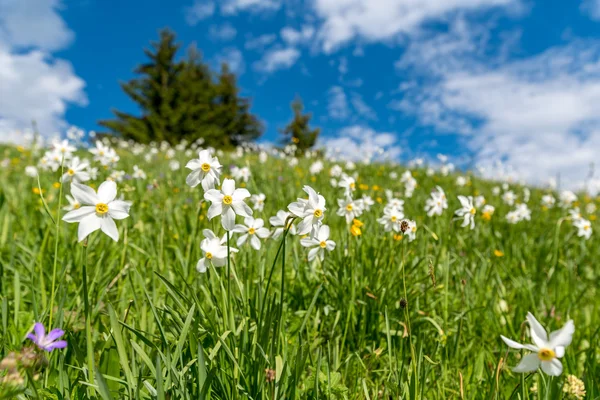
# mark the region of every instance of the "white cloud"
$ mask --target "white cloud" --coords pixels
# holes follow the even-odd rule
[[[564,184],[573,187],[578,187],[586,177],[590,163],[600,161],[600,41],[585,41],[573,42],[565,46],[552,48],[539,55],[510,62],[501,55],[488,61],[483,55],[476,52],[469,54],[469,48],[481,38],[458,35],[455,31],[445,38],[437,37],[416,43],[408,49],[406,56],[398,63],[399,67],[429,72],[431,78],[428,85],[408,86],[402,100],[394,103],[397,108],[417,115],[422,124],[435,126],[438,131],[461,134],[469,150],[474,151],[476,161],[490,165],[497,160],[502,160],[524,179],[533,183],[544,183],[547,179],[560,175]]]
[[[194,3],[190,6],[184,8],[184,12],[185,18],[187,24],[193,26],[197,25],[200,21],[212,16],[215,11],[215,5],[212,1],[206,0],[194,0]]]
[[[223,14],[228,15],[235,14],[241,11],[247,11],[255,13],[267,11],[275,11],[279,9],[281,5],[281,0],[222,0],[222,4],[219,5]]]
[[[274,34],[265,34],[257,37],[251,37],[246,40],[245,47],[247,50],[251,50],[262,51],[269,45],[274,42],[278,37]]]
[[[254,64],[255,69],[262,72],[269,73],[282,69],[288,69],[293,66],[300,56],[300,51],[295,48],[288,47],[290,48],[278,48],[272,49],[265,53],[262,59]]]
[[[0,99],[0,141],[11,141],[23,139],[14,134],[15,130],[29,130],[35,120],[41,135],[50,135],[63,130],[67,126],[64,116],[69,104],[86,105],[87,101],[84,91],[85,82],[75,74],[70,63],[64,60],[53,58],[49,52],[60,49],[69,44],[73,38],[73,34],[67,27],[56,11],[61,4],[56,1],[45,2],[37,1],[34,5],[17,0],[4,0],[2,12],[0,16],[0,80],[2,88]]]
[[[334,86],[329,89],[328,96],[328,112],[330,117],[336,119],[342,120],[348,118],[350,111],[348,103],[347,97],[342,87],[338,86]]]
[[[367,119],[372,120],[377,120],[377,115],[375,111],[363,100],[362,96],[358,93],[354,92],[351,96],[351,102],[354,109],[359,115]]]
[[[369,160],[397,160],[401,153],[401,148],[398,143],[396,134],[389,132],[378,132],[368,126],[360,125],[354,125],[341,129],[337,135],[333,137],[320,137],[318,143],[318,147],[324,147],[327,155],[334,158],[358,161]]]
[[[74,37],[73,31],[69,30],[57,11],[61,6],[61,0],[2,0],[0,11],[0,42],[11,48],[29,48],[33,47],[51,51],[59,50],[70,44]]]
[[[221,53],[217,55],[217,60],[219,64],[224,63],[228,64],[231,71],[237,75],[241,75],[245,70],[245,64],[242,52],[236,48],[225,48]]]
[[[283,40],[289,45],[294,46],[298,44],[305,43],[312,39],[315,33],[315,29],[309,25],[304,25],[301,30],[296,30],[290,27],[284,27],[280,33]]]
[[[581,11],[589,15],[590,18],[594,20],[600,20],[600,0],[584,0],[581,5],[580,7]]]
[[[360,39],[367,42],[387,40],[392,39],[401,34],[415,33],[425,22],[442,19],[454,12],[461,11],[478,11],[498,7],[505,7],[510,6],[513,10],[519,7],[519,0],[372,0],[314,0],[314,6],[317,16],[323,21],[318,34],[325,52],[330,52],[354,39]]]
[[[217,40],[226,41],[230,41],[234,39],[237,34],[237,30],[229,23],[225,23],[219,26],[213,24],[209,29],[209,34],[212,39]]]

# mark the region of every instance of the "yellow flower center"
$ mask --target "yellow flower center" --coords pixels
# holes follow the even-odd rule
[[[212,259],[213,256],[212,253],[208,252],[205,253],[205,258],[210,259],[208,260]]]
[[[102,215],[106,214],[108,211],[108,205],[104,203],[97,203],[95,209],[97,214]]]
[[[589,231],[590,227],[589,225],[585,225],[584,227],[583,225],[583,230],[587,231],[588,229]]]
[[[69,176],[70,175],[71,176],[75,174],[75,171],[73,169],[69,169],[67,172]]]
[[[348,204],[346,207],[347,212],[348,211],[352,211],[353,210],[353,206],[352,204]]]
[[[210,165],[207,163],[203,163],[201,166],[202,171],[205,172],[209,172],[210,170]]]
[[[416,232],[417,228],[418,227],[414,226],[411,228],[412,232]]]
[[[223,203],[227,205],[231,205],[232,203],[232,197],[229,195],[225,195],[223,198]]]
[[[255,229],[251,227],[251,228],[248,229],[248,233],[251,235],[255,234]]]
[[[78,209],[82,206],[78,203],[74,203],[76,204],[73,204],[73,208],[76,209]]]
[[[476,210],[475,208],[471,208],[469,212],[470,212],[470,214],[474,215],[476,214]]]
[[[323,215],[323,213],[321,209],[316,209],[314,212],[314,217],[319,218]]]
[[[555,352],[553,350],[545,348],[543,348],[538,351],[538,358],[542,361],[549,361],[553,360],[556,356]]]
[[[397,221],[397,217],[396,216],[392,216],[391,219],[392,222],[396,222]]]
[[[326,241],[321,241],[319,245],[320,245],[321,248],[326,248]]]
[[[350,189],[354,190],[356,186],[355,183],[350,183],[349,188],[350,186]]]

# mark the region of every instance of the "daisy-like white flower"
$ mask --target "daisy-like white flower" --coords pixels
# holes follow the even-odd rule
[[[38,176],[38,171],[36,167],[30,165],[25,168],[25,174],[29,177],[34,178]]]
[[[323,261],[325,256],[325,250],[330,251],[334,250],[336,246],[336,242],[329,240],[330,230],[329,226],[323,225],[318,228],[313,238],[305,238],[301,239],[301,245],[305,247],[312,248],[309,252],[308,256],[308,260],[312,261],[318,256],[321,261]]]
[[[55,152],[59,153],[65,160],[71,158],[72,154],[76,151],[75,147],[69,144],[68,139],[67,141],[66,139],[61,141],[57,140],[52,143],[52,146]]]
[[[202,188],[206,191],[215,188],[219,181],[222,167],[217,157],[212,156],[209,150],[201,150],[199,153],[199,158],[190,160],[185,167],[193,171],[186,177],[186,182],[190,187],[195,187],[202,182]]]
[[[81,207],[81,204],[73,197],[69,195],[66,195],[67,201],[70,203],[62,208],[64,209],[62,210],[69,211],[70,211],[78,209]]]
[[[248,167],[244,167],[240,168],[236,166],[235,166],[231,168],[231,172],[232,176],[236,179],[241,180],[244,182],[248,182],[248,181],[252,175],[250,170]]]
[[[510,191],[506,191],[502,196],[502,199],[504,203],[510,206],[513,206],[515,202],[516,198],[516,196],[514,192],[509,190]]]
[[[34,333],[28,333],[27,338],[33,342],[36,346],[45,351],[50,352],[55,349],[61,349],[67,347],[67,342],[63,340],[57,340],[63,336],[65,332],[60,329],[54,329],[46,334],[45,329],[42,323],[37,322],[34,326]]]
[[[338,183],[338,187],[344,189],[344,193],[346,196],[350,196],[356,189],[356,183],[354,178],[343,173]]]
[[[256,194],[251,196],[250,200],[253,204],[253,209],[257,211],[263,211],[265,203],[266,195],[263,193],[259,193],[261,194]]]
[[[415,221],[411,220],[403,220],[405,221],[402,221],[407,223],[407,227],[403,234],[407,236],[409,240],[409,242],[412,242],[416,237],[417,225]],[[402,222],[401,225],[402,227]]]
[[[546,209],[550,209],[553,208],[556,202],[556,199],[550,194],[546,194],[542,196],[541,202],[542,206],[548,208]]]
[[[371,205],[372,207],[375,203],[373,199],[369,196],[365,194],[364,193],[362,197],[360,200],[364,211],[370,211]]]
[[[565,352],[565,348],[571,343],[575,328],[573,321],[569,320],[561,329],[553,332],[548,336],[546,331],[529,311],[527,317],[530,329],[530,334],[533,344],[520,344],[501,335],[502,340],[510,347],[514,349],[525,349],[534,352],[524,356],[521,361],[512,371],[523,373],[536,371],[540,367],[547,374],[553,376],[559,376],[562,372],[563,366],[559,359],[563,357]]]
[[[456,185],[460,187],[462,187],[466,185],[468,181],[468,180],[466,177],[462,176],[458,176],[456,179]]]
[[[117,186],[115,182],[111,181],[105,181],[99,186],[97,194],[92,188],[87,186],[73,182],[71,185],[71,193],[75,201],[79,202],[82,206],[69,212],[63,217],[63,221],[70,223],[79,222],[78,235],[78,241],[82,241],[91,233],[99,229],[115,241],[119,240],[119,233],[114,220],[120,220],[128,217],[131,203],[121,200],[116,200],[117,190]]]
[[[577,202],[577,195],[571,191],[566,190],[561,192],[559,196],[560,202],[561,207],[567,208],[571,206],[576,200]]]
[[[133,169],[134,171],[132,175],[132,178],[137,179],[146,179],[146,173],[136,165],[134,165]]]
[[[477,195],[479,196],[474,197],[474,204],[476,208],[479,208],[485,205],[486,204],[486,200],[484,196],[481,195]]]
[[[251,195],[247,189],[240,188],[236,189],[234,179],[224,179],[223,183],[220,190],[214,189],[210,189],[204,194],[204,198],[212,203],[208,211],[209,220],[221,214],[221,224],[226,231],[232,231],[235,225],[235,218],[236,214],[245,217],[251,217],[253,213],[249,206],[243,201]]]
[[[458,200],[460,201],[462,207],[454,212],[455,214],[463,219],[462,227],[470,226],[470,229],[474,229],[475,223],[474,218],[476,213],[476,209],[473,203],[473,197],[471,196],[467,197],[463,196],[458,196]]]
[[[321,224],[326,210],[325,203],[326,203],[325,198],[308,185],[305,185],[303,189],[308,195],[308,199],[304,199],[298,198],[298,200],[288,205],[289,211],[296,216],[303,220],[297,225],[297,235],[305,235],[311,232],[313,237],[317,229]]]
[[[318,160],[317,159],[309,168],[309,172],[313,175],[319,174],[324,168],[324,165],[322,161]]]
[[[207,229],[203,230],[204,239],[203,239],[200,246],[203,254],[203,256],[198,262],[196,266],[197,271],[201,273],[206,272],[208,264],[206,263],[211,263],[215,267],[221,267],[226,265],[228,256],[226,243],[227,241],[226,235],[221,238],[217,237],[211,230]],[[238,252],[238,249],[230,247],[229,250],[233,253]]]
[[[242,246],[249,238],[250,245],[256,250],[260,250],[261,246],[261,242],[260,239],[264,239],[268,237],[270,233],[268,229],[264,227],[264,221],[260,218],[255,219],[252,217],[246,217],[244,220],[244,225],[240,224],[236,224],[232,232],[239,233],[243,234],[237,239],[237,246]]]
[[[401,222],[404,217],[404,215],[402,211],[396,208],[384,208],[384,215],[376,220],[383,225],[386,232],[394,231],[395,232],[400,232]]]
[[[592,229],[591,224],[589,220],[583,218],[579,218],[579,219],[574,220],[573,225],[578,229],[577,233],[578,237],[583,237],[587,240],[591,237],[592,231]]]
[[[436,186],[436,190],[431,193],[431,197],[426,200],[425,210],[430,217],[435,215],[442,216],[443,210],[448,208],[447,198],[443,190],[440,186]]]
[[[345,217],[347,224],[351,224],[354,219],[359,217],[362,213],[362,207],[359,203],[355,201],[349,196],[343,199],[338,199],[338,206],[337,215]]]
[[[482,212],[482,217],[483,219],[488,221],[492,219],[491,218],[495,211],[495,207],[491,205],[487,204],[483,207]]]
[[[285,229],[286,220],[290,217],[290,213],[283,210],[279,210],[276,215],[269,219],[270,224],[275,228],[272,233],[271,237],[276,240],[282,235]],[[291,222],[287,225],[291,225],[288,233],[294,235],[296,234],[296,226]]]

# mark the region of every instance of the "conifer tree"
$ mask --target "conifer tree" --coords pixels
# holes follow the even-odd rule
[[[203,137],[207,145],[218,147],[228,147],[256,139],[262,132],[262,126],[250,112],[250,101],[240,97],[235,75],[224,65],[219,75],[215,75],[203,61],[199,52],[195,47],[190,47],[186,58],[178,61],[176,57],[180,45],[175,42],[175,34],[168,30],[163,30],[160,34],[160,42],[152,42],[152,48],[144,51],[149,60],[135,70],[139,77],[121,85],[126,94],[140,107],[142,116],[136,116],[115,110],[116,119],[100,121],[99,124],[122,137],[144,143],[164,140],[175,144],[184,139],[192,141]]]
[[[320,128],[310,129],[309,124],[312,115],[307,113],[303,114],[304,107],[301,99],[298,97],[291,103],[291,107],[294,113],[294,116],[291,122],[281,131],[284,136],[284,144],[292,144],[296,145],[298,155],[302,154],[314,146],[320,133]]]

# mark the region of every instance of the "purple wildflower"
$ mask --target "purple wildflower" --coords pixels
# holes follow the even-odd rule
[[[65,348],[67,346],[67,342],[63,340],[57,340],[66,333],[62,330],[57,328],[52,330],[46,335],[45,329],[42,323],[37,322],[34,326],[34,330],[35,334],[31,333],[28,334],[27,337],[29,339],[41,349],[49,352],[55,349],[61,348]]]

